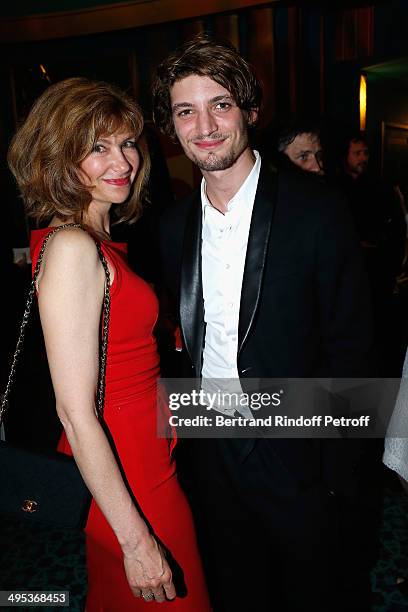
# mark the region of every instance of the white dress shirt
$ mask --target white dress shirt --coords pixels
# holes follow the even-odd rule
[[[203,219],[202,228],[202,276],[204,307],[204,319],[206,323],[206,329],[202,371],[203,389],[209,392],[219,386],[218,379],[229,379],[223,383],[231,391],[241,391],[237,366],[238,330],[239,313],[243,275],[246,255],[249,231],[261,164],[261,159],[257,151],[254,151],[256,161],[251,171],[238,191],[228,203],[227,212],[223,214],[212,206],[207,197],[205,178],[201,184],[201,195]],[[220,407],[219,410],[233,415],[235,408]],[[250,416],[247,411],[236,408],[242,414]]]

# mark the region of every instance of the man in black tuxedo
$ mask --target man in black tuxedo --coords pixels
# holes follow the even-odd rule
[[[253,71],[232,46],[201,36],[185,44],[159,66],[153,88],[155,123],[168,135],[176,135],[188,157],[203,171],[202,188],[167,211],[162,220],[161,243],[164,281],[178,305],[188,376],[209,379],[239,379],[243,389],[248,378],[365,377],[371,348],[372,328],[364,274],[357,242],[346,206],[335,192],[301,172],[277,171],[262,164],[259,154],[249,146],[248,131],[257,122],[261,89]],[[183,439],[178,458],[178,473],[192,506],[212,600],[216,612],[258,611],[299,612],[308,609],[322,612],[370,610],[369,565],[366,552],[370,537],[367,531],[371,508],[365,457],[360,440],[262,439]]]

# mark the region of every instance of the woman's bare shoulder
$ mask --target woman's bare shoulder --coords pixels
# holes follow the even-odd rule
[[[41,277],[47,272],[53,276],[62,274],[66,277],[72,273],[76,275],[80,272],[80,277],[84,278],[90,275],[94,275],[100,263],[98,253],[93,238],[85,231],[80,228],[64,228],[53,235],[49,240],[44,253],[43,263]]]
[[[49,238],[47,250],[51,244],[57,245],[60,248],[65,248],[69,250],[79,248],[91,248],[95,249],[95,242],[88,232],[79,227],[65,227],[57,232]]]
[[[74,261],[77,260],[88,259],[92,260],[98,257],[94,239],[83,229],[75,227],[61,229],[49,238],[45,252],[48,259],[52,255],[56,255],[65,260],[70,259]]]

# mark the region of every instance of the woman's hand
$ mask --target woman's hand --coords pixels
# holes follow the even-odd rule
[[[176,595],[175,587],[172,581],[172,574],[169,566],[166,560],[164,550],[151,534],[147,534],[134,551],[124,551],[124,564],[127,577],[130,587],[136,597],[142,596],[146,602],[151,601],[162,602],[168,600],[174,599]]]

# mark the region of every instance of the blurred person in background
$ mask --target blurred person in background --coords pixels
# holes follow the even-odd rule
[[[369,279],[375,319],[377,343],[379,355],[381,375],[400,376],[402,364],[397,363],[400,351],[397,345],[399,341],[394,330],[393,297],[397,277],[400,272],[405,251],[406,235],[406,225],[403,213],[393,189],[370,168],[370,151],[366,135],[361,130],[344,134],[340,145],[337,184],[346,197],[364,256],[365,264]]]
[[[319,176],[323,176],[325,172],[324,168],[323,151],[320,138],[320,129],[316,124],[304,122],[298,122],[280,130],[277,144],[278,152],[284,154],[291,162],[304,171],[313,173]]]

